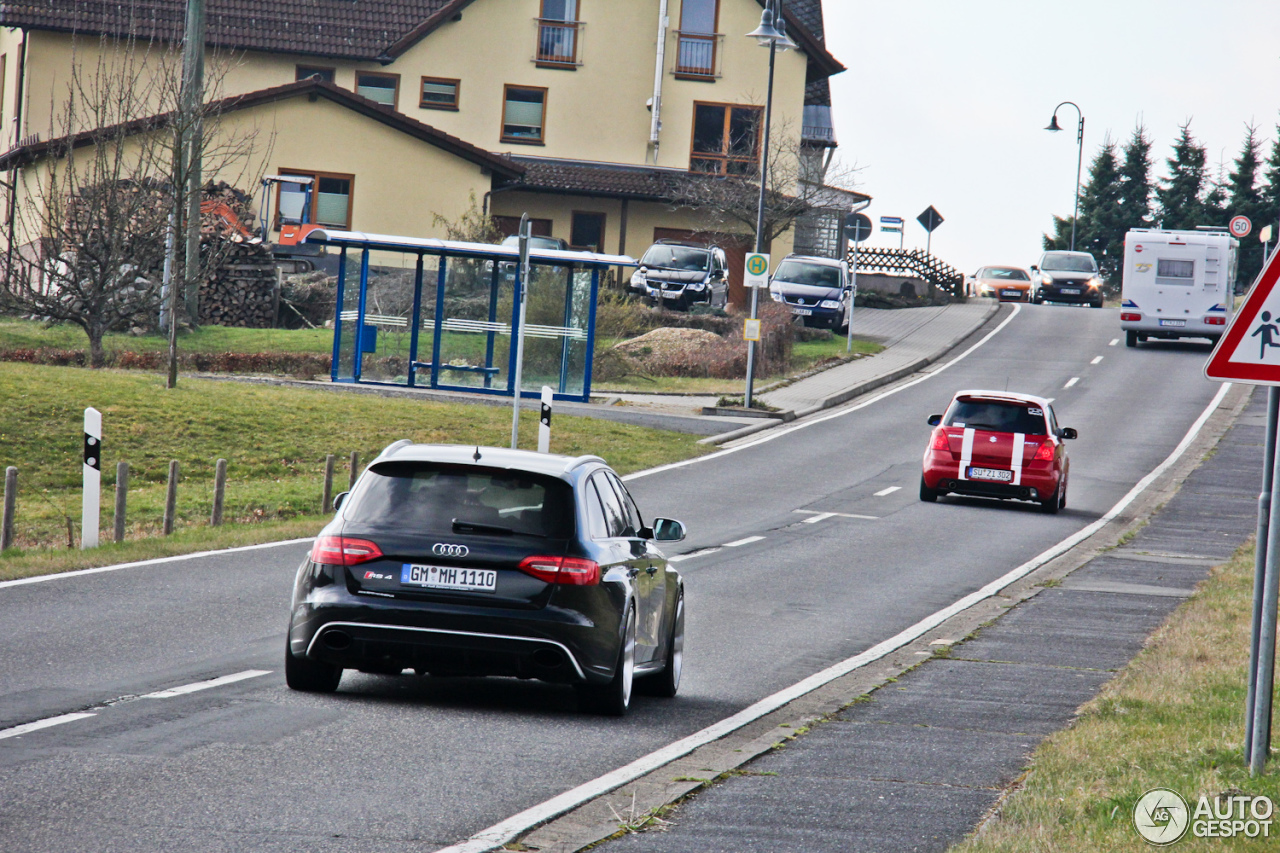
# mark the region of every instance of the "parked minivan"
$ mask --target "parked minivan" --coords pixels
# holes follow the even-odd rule
[[[727,258],[721,247],[662,240],[650,246],[639,261],[639,268],[631,277],[629,289],[667,307],[685,311],[696,304],[704,304],[714,308],[722,308],[727,304],[728,290]]]
[[[794,316],[802,317],[805,326],[828,328],[842,332],[847,329],[852,309],[853,290],[850,284],[846,262],[836,259],[792,254],[784,258],[770,280],[770,294],[774,301],[785,303]]]

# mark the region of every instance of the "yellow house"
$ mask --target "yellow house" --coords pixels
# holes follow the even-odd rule
[[[655,238],[713,238],[726,247],[740,277],[741,250],[751,247],[751,226],[673,201],[673,188],[693,174],[759,174],[760,121],[768,87],[768,54],[744,34],[758,27],[762,0],[207,0],[207,61],[218,77],[222,133],[253,125],[268,140],[247,191],[255,192],[260,175],[297,175],[315,178],[308,221],[360,231],[440,237],[438,218],[457,219],[475,198],[508,231],[527,212],[539,233],[610,253],[639,255]],[[109,67],[128,52],[157,80],[173,68],[162,47],[181,42],[185,3],[180,0],[88,0],[47,2],[0,4],[0,149],[0,166],[16,187],[15,170],[37,168],[50,143],[69,132],[65,114],[71,69]],[[823,154],[834,148],[827,78],[844,68],[824,47],[821,0],[784,0],[785,29],[800,49],[776,54],[771,154],[795,162],[791,174],[821,183]],[[841,249],[829,228],[855,193],[807,223],[798,249],[833,254]],[[775,255],[792,250],[795,231],[773,241]],[[1,215],[11,242],[14,190]]]

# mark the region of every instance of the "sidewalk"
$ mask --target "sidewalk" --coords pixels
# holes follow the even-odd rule
[[[665,815],[666,831],[634,833],[598,848],[607,851],[810,853],[814,851],[943,851],[966,836],[983,819],[1022,772],[1031,751],[1045,737],[1069,724],[1076,710],[1140,650],[1146,638],[1192,591],[1213,565],[1224,562],[1255,531],[1257,466],[1263,449],[1264,397],[1256,394],[1210,455],[1185,479],[1179,490],[1131,541],[1098,555],[1054,586],[1042,589],[971,639],[952,646],[949,657],[930,660],[782,748],[764,754],[740,774],[709,788]]]

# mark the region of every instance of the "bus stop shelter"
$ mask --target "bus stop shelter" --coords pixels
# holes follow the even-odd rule
[[[517,295],[520,276],[518,247],[318,229],[309,233],[306,242],[338,250],[338,272],[331,379],[338,382],[417,387],[510,396],[515,394],[516,356],[520,317]],[[522,396],[537,396],[544,385],[551,387],[557,399],[589,401],[596,311],[601,274],[611,267],[635,267],[638,262],[627,256],[531,248],[525,315]]]

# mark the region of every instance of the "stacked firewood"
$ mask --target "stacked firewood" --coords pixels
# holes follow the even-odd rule
[[[251,210],[252,197],[227,183],[211,183],[205,186],[201,222],[202,255],[211,263],[199,293],[201,324],[254,328],[273,327],[277,308],[278,280],[271,251],[253,234],[254,217]]]

